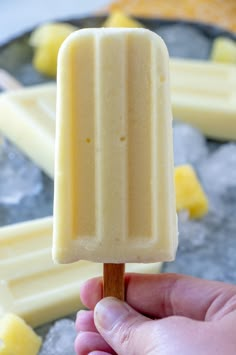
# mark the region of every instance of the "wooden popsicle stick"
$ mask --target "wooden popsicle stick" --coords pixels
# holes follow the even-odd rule
[[[6,71],[2,69],[0,69],[0,88],[4,90],[15,90],[21,88],[22,88],[22,84],[16,80],[13,76]]]
[[[103,297],[115,297],[123,301],[125,300],[125,284],[124,280],[125,268],[125,264],[121,264],[105,263],[103,269]]]

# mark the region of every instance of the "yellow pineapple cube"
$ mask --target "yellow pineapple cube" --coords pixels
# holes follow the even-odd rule
[[[129,16],[120,11],[115,11],[110,14],[110,15],[106,20],[103,25],[103,27],[118,27],[137,28],[144,27],[141,23],[133,19]]]
[[[40,72],[49,76],[55,77],[57,69],[57,58],[59,49],[64,40],[73,32],[78,28],[69,24],[61,23],[49,23],[38,27],[35,31],[31,34],[29,42],[35,49],[33,60],[33,64],[36,70]]]
[[[176,207],[177,211],[188,210],[190,218],[200,218],[204,216],[208,211],[208,200],[195,173],[194,169],[189,165],[183,165],[175,168],[175,172],[174,176],[175,178],[176,200]]]
[[[236,65],[236,42],[228,38],[224,37],[219,37],[214,40],[212,48],[211,57],[212,61],[226,63],[235,63]]]
[[[47,47],[38,47],[35,52],[33,60],[33,65],[36,70],[41,73],[48,76],[52,77],[56,77],[57,69],[57,56],[58,52],[56,48],[54,47],[49,48]]]
[[[35,333],[31,327],[30,327],[20,318],[16,315],[10,313],[3,316],[0,320],[0,355],[37,355],[41,345],[41,338]]]
[[[0,339],[0,354],[3,355],[15,355],[15,354],[6,349],[3,343],[3,341],[2,343]]]

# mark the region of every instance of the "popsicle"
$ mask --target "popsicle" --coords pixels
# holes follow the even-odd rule
[[[173,113],[174,117],[193,125],[203,132],[207,137],[223,140],[236,140],[236,69],[235,65],[227,65],[208,62],[180,60],[174,60],[170,62],[171,82],[171,96]]]
[[[164,43],[159,36],[148,30],[142,29],[100,29],[81,29],[68,37],[60,49],[58,60],[58,77],[55,164],[54,224],[53,257],[57,263],[70,263],[79,260],[87,260],[105,263],[105,269],[112,264],[112,268],[122,269],[122,264],[128,262],[150,262],[174,260],[177,241],[173,169],[172,124],[168,72],[168,54]]]
[[[170,63],[172,106],[174,117],[194,125],[202,131],[206,136],[220,140],[236,140],[236,108],[235,104],[236,92],[236,67],[231,65],[218,64],[189,60],[181,60],[171,59]],[[54,150],[55,128],[56,104],[56,85],[53,83],[49,84],[42,84],[31,87],[19,89],[17,91],[0,95],[0,131],[15,144],[30,158],[44,170],[50,177],[54,177]],[[5,80],[5,86],[9,83]]]
[[[53,221],[51,217],[47,217],[36,220],[14,224],[0,228],[0,317],[9,312],[14,313],[23,318],[30,325],[34,327],[67,315],[77,311],[83,307],[79,297],[80,286],[86,279],[103,274],[101,264],[84,261],[68,265],[55,265],[52,260],[51,253]],[[131,264],[126,267],[131,272],[156,273],[160,270],[161,263],[153,263],[151,264]]]
[[[56,90],[54,82],[53,83],[37,85],[33,87],[17,89],[18,90],[5,93],[0,96],[0,131],[15,144],[31,159],[46,172],[49,176],[53,177],[54,155],[55,120],[55,110]],[[5,87],[8,85],[5,80]]]

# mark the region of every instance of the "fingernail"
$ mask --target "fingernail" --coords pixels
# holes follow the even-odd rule
[[[128,305],[115,298],[111,297],[109,297],[101,300],[96,306],[94,312],[94,316],[96,325],[97,325],[105,330],[111,330],[120,319],[124,317],[129,313],[129,309]]]

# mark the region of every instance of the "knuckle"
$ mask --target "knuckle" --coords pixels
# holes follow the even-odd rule
[[[130,319],[129,321],[119,325],[119,327],[116,331],[116,335],[119,339],[119,343],[122,349],[122,354],[137,355],[152,355],[157,354],[157,350],[159,346],[156,341],[156,336],[154,336],[152,329],[146,324],[141,324],[135,319]]]
[[[120,343],[123,345],[130,344],[128,343],[132,342],[132,337],[134,332],[132,328],[131,327],[131,326],[127,327],[125,329],[121,329],[120,338]]]

